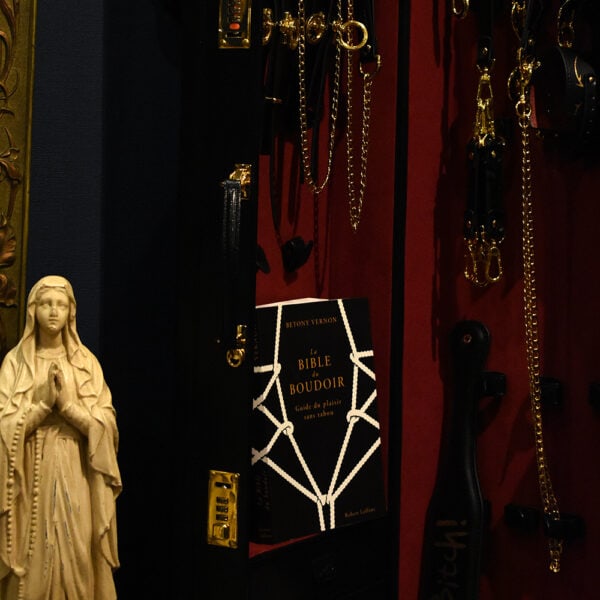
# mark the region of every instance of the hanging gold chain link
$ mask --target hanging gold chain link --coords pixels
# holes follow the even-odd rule
[[[355,180],[354,161],[355,163],[354,150],[353,114],[354,106],[353,73],[356,50],[350,44],[347,53],[347,113],[346,136],[347,171],[347,180],[350,223],[353,231],[356,232],[361,221],[367,178],[367,167],[369,143],[369,133],[371,113],[371,103],[373,79],[381,67],[381,58],[377,54],[375,71],[369,72],[360,64],[360,72],[363,78],[362,115],[360,146],[359,179],[357,191]],[[354,22],[354,9],[352,0],[348,0],[347,15],[348,22]]]
[[[337,125],[341,74],[341,46],[336,45],[334,64],[333,84],[330,101],[329,133],[327,163],[325,176],[321,183],[317,183],[313,177],[311,165],[311,153],[309,147],[306,84],[306,33],[307,25],[305,4],[304,0],[298,0],[298,21],[299,25],[298,46],[298,73],[300,136],[302,166],[305,179],[311,190],[315,194],[320,194],[329,182],[332,167]],[[338,18],[341,18],[341,0],[337,0],[336,7]]]
[[[311,153],[309,145],[306,80],[306,59],[307,25],[305,0],[298,0],[298,72],[300,140],[302,167],[305,179],[313,194],[320,194],[329,182],[332,170],[338,115],[341,81],[341,66],[342,48],[347,54],[346,86],[347,105],[346,142],[347,180],[351,229],[356,231],[360,222],[366,187],[371,105],[373,79],[381,67],[381,57],[377,55],[374,70],[368,70],[360,63],[359,70],[363,80],[361,130],[360,137],[360,153],[358,177],[358,187],[355,180],[354,129],[354,73],[356,52],[367,43],[368,33],[365,25],[354,19],[354,11],[353,0],[348,0],[346,21],[342,22],[342,0],[336,2],[336,15],[331,25],[336,35],[336,45],[332,88],[330,102],[328,149],[325,174],[322,182],[315,181],[311,166]],[[357,31],[361,39],[355,40]]]
[[[530,400],[533,423],[536,461],[539,488],[544,514],[552,521],[558,521],[560,517],[558,502],[553,489],[544,445],[540,379],[540,356],[535,261],[534,220],[530,137],[531,117],[531,107],[529,95],[529,86],[534,67],[534,61],[525,57],[519,51],[519,98],[515,106],[521,135],[522,157],[522,249],[524,276],[524,287],[523,291],[524,303],[525,337]],[[563,543],[561,539],[549,537],[550,570],[555,573],[559,573]]]

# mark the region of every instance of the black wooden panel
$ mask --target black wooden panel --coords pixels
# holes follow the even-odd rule
[[[251,199],[245,207],[242,247],[244,265],[235,302],[241,313],[239,318],[249,324],[254,306],[256,230],[256,195],[260,121],[260,31],[260,3],[252,2],[253,28],[251,49],[219,50],[217,41],[218,2],[182,4],[184,38],[181,196],[179,200],[178,261],[179,317],[178,338],[179,388],[176,419],[181,425],[178,513],[183,515],[177,526],[176,537],[181,576],[177,578],[176,598],[246,598],[248,581],[247,488],[249,461],[248,418],[250,407],[250,360],[237,370],[226,365],[223,338],[224,305],[232,299],[223,296],[227,287],[221,261],[221,211],[223,200],[221,182],[228,178],[237,163],[251,164],[254,172]],[[206,544],[207,485],[209,468],[241,473],[239,504],[240,539],[236,550]]]

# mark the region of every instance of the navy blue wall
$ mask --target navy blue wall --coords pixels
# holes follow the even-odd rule
[[[104,16],[102,3],[62,0],[50,3],[38,1],[33,109],[29,238],[27,273],[28,288],[44,274],[58,274],[66,276],[73,284],[79,305],[79,329],[83,341],[95,351],[99,349],[101,265],[101,234],[103,111],[103,38]]]
[[[117,503],[121,567],[116,576],[119,598],[168,598],[172,583],[167,573],[174,573],[171,541],[174,519],[170,506],[173,499],[173,438],[178,430],[172,419],[175,385],[175,220],[179,156],[179,38],[177,14],[168,0],[107,0],[100,2],[62,0],[49,3],[38,0],[33,122],[29,238],[27,274],[28,288],[41,276],[51,273],[63,274],[72,282],[78,301],[78,326],[83,341],[98,355],[113,396],[121,438],[118,457],[125,489]]]

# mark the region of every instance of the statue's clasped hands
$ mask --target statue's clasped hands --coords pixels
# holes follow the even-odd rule
[[[64,382],[64,375],[62,369],[57,365],[59,364],[53,362],[49,368],[48,377],[50,394],[49,395],[49,404],[51,408],[55,406],[61,413],[71,402],[70,391]]]

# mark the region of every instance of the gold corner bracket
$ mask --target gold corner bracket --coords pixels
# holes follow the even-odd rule
[[[209,470],[208,503],[207,544],[234,549],[238,547],[238,518],[237,501],[238,497],[239,473],[234,473],[216,470]]]
[[[219,0],[219,17],[218,40],[219,48],[224,49],[246,49],[250,47],[251,37],[251,0]]]

